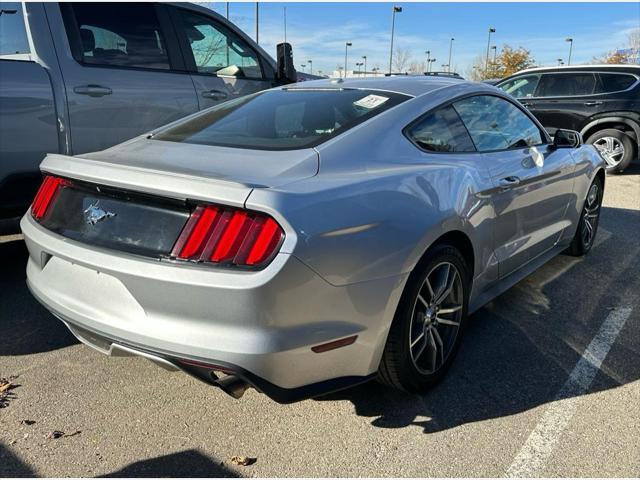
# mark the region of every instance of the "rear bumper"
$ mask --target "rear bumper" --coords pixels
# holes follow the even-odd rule
[[[27,267],[28,284],[35,297],[57,316],[62,319],[81,340],[91,344],[78,332],[89,332],[106,342],[158,357],[177,367],[179,359],[224,366],[278,402],[288,402],[351,385],[368,379],[376,372],[393,314],[406,277],[400,276],[340,287],[330,285],[292,255],[280,253],[264,271],[252,272],[170,263],[87,246],[49,232],[26,214],[21,223],[30,256]],[[354,344],[322,353],[314,353],[310,347],[353,335],[359,336]]]

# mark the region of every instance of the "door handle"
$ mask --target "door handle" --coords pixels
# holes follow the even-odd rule
[[[112,89],[98,85],[89,84],[91,85],[77,86],[73,89],[76,94],[87,95],[93,97],[99,97],[112,94]]]
[[[583,103],[585,104],[583,105],[588,106],[595,106],[600,105],[604,102],[600,101],[588,101]]]
[[[218,90],[208,90],[210,91],[205,91],[201,93],[202,97],[209,99],[216,100],[223,100],[225,99],[229,96],[226,92]]]
[[[501,189],[505,190],[516,187],[520,184],[520,178],[516,176],[511,176],[500,179],[498,183]]]

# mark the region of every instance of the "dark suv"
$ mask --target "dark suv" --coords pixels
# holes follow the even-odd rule
[[[640,139],[640,65],[583,65],[575,66],[536,68],[521,71],[499,82],[496,86],[515,97],[535,115],[552,136],[558,128],[570,129],[579,131],[588,143],[593,144],[600,152],[607,163],[607,171],[619,173],[623,171],[638,154],[638,143]]]

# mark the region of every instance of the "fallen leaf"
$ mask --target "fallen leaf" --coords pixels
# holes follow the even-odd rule
[[[51,439],[56,439],[64,436],[65,434],[64,432],[55,430],[50,432],[46,435],[46,438]]]
[[[257,459],[244,456],[232,456],[230,460],[232,464],[243,466],[247,466],[252,464],[256,462]]]
[[[3,392],[10,389],[13,386],[11,382],[6,381],[2,381],[1,383],[0,381],[0,392]]]
[[[30,426],[36,423],[37,422],[32,420],[28,420],[24,419],[26,420],[21,420],[20,423],[21,425],[25,425]]]

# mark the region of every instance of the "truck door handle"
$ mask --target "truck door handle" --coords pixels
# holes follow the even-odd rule
[[[600,101],[588,101],[583,103],[585,104],[583,105],[588,106],[595,106],[600,105],[604,102]]]
[[[498,183],[501,189],[505,190],[518,186],[520,183],[520,178],[516,176],[511,176],[500,179]]]
[[[210,91],[205,91],[201,93],[202,97],[209,99],[216,100],[223,100],[225,99],[229,96],[226,92],[218,90],[208,90]]]
[[[77,86],[73,89],[76,94],[87,95],[93,97],[99,97],[112,94],[112,89],[98,85],[89,84],[91,85]]]

